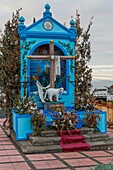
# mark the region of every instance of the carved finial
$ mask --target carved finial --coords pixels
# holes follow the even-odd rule
[[[18,19],[20,23],[18,25],[18,32],[24,29],[25,28],[27,27],[24,25],[25,20],[23,16],[22,16]]]
[[[49,4],[47,3],[45,6],[46,12],[48,12],[50,8],[51,8]]]
[[[75,27],[76,22],[73,20],[73,16],[71,16],[70,26],[69,30],[76,34],[77,34],[77,31]]]
[[[52,15],[50,11],[50,7],[51,8],[49,4],[47,3],[45,6],[45,12],[43,13],[43,17],[49,16],[52,17]]]

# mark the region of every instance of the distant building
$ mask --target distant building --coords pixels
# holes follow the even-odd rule
[[[94,98],[95,96],[97,100],[111,101],[113,101],[113,93],[110,93],[112,92],[108,90],[110,89],[95,89],[93,96],[94,94]]]
[[[102,100],[107,101],[107,89],[95,89],[94,94],[93,93],[94,97],[96,97],[97,100]]]

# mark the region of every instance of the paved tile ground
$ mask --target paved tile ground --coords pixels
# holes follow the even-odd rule
[[[55,153],[49,154],[51,153],[45,154],[23,154],[16,144],[15,143],[11,138],[7,136],[7,132],[3,130],[2,125],[4,118],[0,119],[0,170],[45,170],[43,169],[50,170],[62,170],[60,169],[67,170],[71,170],[69,169],[76,170],[89,170],[94,169],[94,166],[101,163],[105,164],[112,163],[113,161],[113,150],[101,151],[85,151],[81,152],[61,153]],[[113,130],[111,129],[109,129],[108,134],[111,136],[113,136]]]

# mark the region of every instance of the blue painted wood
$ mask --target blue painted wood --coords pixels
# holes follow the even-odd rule
[[[15,112],[13,108],[12,110],[12,120],[13,124],[12,126],[16,136],[16,140],[26,140],[28,139],[28,135],[33,133],[33,126],[31,124],[30,119],[31,121],[31,116],[33,115],[29,114],[24,114],[20,115],[16,113]]]
[[[37,89],[35,85],[33,86],[32,78],[29,79],[28,76],[29,76],[36,73],[35,67],[37,63],[37,61],[35,64],[31,64],[31,62],[27,57],[28,55],[32,55],[35,50],[40,46],[45,44],[49,44],[51,39],[52,41],[53,39],[55,46],[57,46],[62,51],[65,56],[70,55],[66,47],[59,43],[61,42],[66,44],[70,44],[70,47],[73,51],[73,55],[75,55],[75,42],[77,34],[76,29],[75,27],[74,29],[73,21],[70,22],[70,28],[67,28],[63,25],[53,18],[49,8],[49,11],[46,11],[47,10],[45,6],[45,11],[43,14],[43,17],[33,24],[27,27],[25,27],[25,25],[21,28],[22,22],[24,25],[24,22],[22,21],[19,26],[20,44],[21,49],[20,47],[21,56],[20,54],[21,68],[20,72],[21,80],[20,78],[21,84],[21,96],[24,96],[24,90],[23,83],[26,78],[27,83],[28,82],[29,82],[27,88],[28,96],[30,96],[30,94],[32,91],[36,91]],[[62,99],[60,100],[65,103],[63,104],[66,106],[73,106],[74,104],[74,87],[71,83],[70,84],[66,78],[66,88],[67,94],[61,96]],[[26,75],[23,75],[22,72],[24,65],[22,60],[24,52],[25,52],[24,48],[25,42],[30,42],[34,41],[34,43],[30,44],[29,49],[25,55],[24,61],[25,60],[27,64],[27,70]],[[66,63],[66,68],[65,73],[66,71],[66,77],[67,77],[69,73],[71,77],[71,81],[74,81],[74,68],[73,70],[73,74],[72,71],[70,69],[71,63],[72,62],[68,61]],[[49,31],[44,28],[44,23],[47,19],[48,20],[53,23],[53,28],[50,30]]]

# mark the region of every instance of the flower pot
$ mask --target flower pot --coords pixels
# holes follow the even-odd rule
[[[101,131],[99,132],[106,133],[107,133],[107,125],[106,121],[107,123],[106,111],[95,110],[95,114],[97,112],[99,115],[101,120],[99,120],[101,121],[97,123],[99,123],[97,126],[97,128]],[[83,116],[87,113],[84,111],[76,111],[76,113],[80,116],[81,120],[85,117]],[[92,128],[92,130],[93,130],[93,129]]]
[[[15,133],[16,140],[27,140],[30,133],[31,135],[33,132],[33,126],[31,124],[31,120],[30,122],[32,115],[33,114],[21,114],[21,115],[17,113],[16,113],[14,109],[12,109],[12,123],[13,123],[12,127]]]

